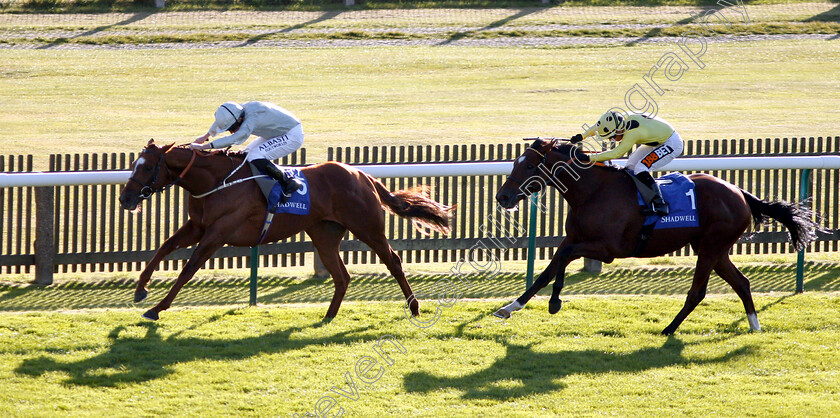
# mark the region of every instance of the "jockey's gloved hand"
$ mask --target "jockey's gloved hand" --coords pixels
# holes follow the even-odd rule
[[[582,141],[583,139],[583,138],[582,134],[575,134],[570,138],[570,142],[573,144],[576,144]]]

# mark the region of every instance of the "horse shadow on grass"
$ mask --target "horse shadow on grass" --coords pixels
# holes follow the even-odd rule
[[[291,339],[294,333],[326,325],[326,321],[319,321],[309,325],[279,330],[256,336],[238,339],[183,337],[183,333],[234,312],[230,311],[164,338],[158,333],[159,325],[154,322],[141,322],[132,326],[145,328],[145,336],[139,337],[119,335],[128,328],[122,325],[113,329],[108,336],[111,342],[107,351],[93,357],[77,361],[64,362],[45,356],[25,360],[15,369],[15,373],[36,377],[51,372],[62,372],[69,376],[64,384],[94,387],[113,387],[139,383],[163,378],[175,372],[174,366],[181,363],[203,360],[215,360],[224,361],[245,359],[264,353],[275,353],[295,350],[312,346],[335,344],[345,345],[359,342],[376,341],[380,336],[367,332],[373,327],[369,326],[316,338]]]
[[[567,350],[556,352],[533,351],[534,343],[522,345],[499,340],[505,347],[505,355],[482,370],[461,376],[439,376],[424,372],[413,372],[404,377],[404,386],[408,392],[425,393],[448,388],[460,390],[462,399],[488,399],[505,401],[537,394],[542,394],[564,389],[567,385],[561,380],[574,375],[590,375],[610,373],[630,374],[668,367],[722,363],[751,353],[755,350],[747,345],[717,357],[699,360],[686,358],[683,353],[687,344],[672,335],[659,347],[649,347],[626,353],[611,353],[600,350]]]
[[[404,386],[407,392],[426,393],[447,388],[461,390],[463,399],[488,399],[506,401],[522,397],[562,390],[567,386],[561,379],[575,375],[591,375],[611,373],[631,374],[674,366],[703,365],[725,363],[737,358],[754,354],[755,348],[749,345],[743,346],[716,357],[697,359],[686,358],[684,351],[687,346],[715,342],[722,342],[740,333],[704,339],[691,343],[686,343],[674,335],[667,337],[662,346],[642,348],[628,353],[612,353],[601,350],[566,350],[557,352],[533,350],[535,343],[523,344],[511,343],[506,336],[491,337],[505,348],[505,356],[497,360],[487,367],[474,373],[451,377],[434,375],[427,372],[413,372],[404,376]],[[469,335],[470,325],[480,322],[486,315],[480,314],[456,326],[452,337],[475,338]],[[770,308],[780,300],[762,309]],[[737,326],[736,320],[730,328]]]

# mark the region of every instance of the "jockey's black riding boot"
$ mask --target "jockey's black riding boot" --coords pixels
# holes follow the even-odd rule
[[[649,215],[666,216],[669,212],[669,207],[662,197],[660,189],[655,180],[649,172],[642,172],[637,174],[637,178],[644,184],[652,190],[655,194],[648,204],[650,205],[643,210],[643,215]]]
[[[300,181],[292,177],[288,177],[283,171],[277,168],[277,166],[267,159],[256,159],[250,162],[263,172],[278,181],[283,188],[284,199],[291,197],[294,192],[302,188],[303,186]]]

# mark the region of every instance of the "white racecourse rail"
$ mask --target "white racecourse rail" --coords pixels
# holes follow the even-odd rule
[[[840,169],[840,156],[829,156],[743,157],[715,158],[677,158],[666,167],[666,171],[746,170],[773,169]],[[378,178],[405,177],[434,177],[484,175],[508,175],[512,170],[513,162],[480,162],[458,163],[365,165],[352,166]],[[131,171],[92,171],[90,172],[59,172],[0,173],[0,187],[38,187],[105,184],[121,184],[127,182]],[[614,160],[617,165],[623,166],[626,160]]]

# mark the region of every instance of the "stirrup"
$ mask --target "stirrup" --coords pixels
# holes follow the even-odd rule
[[[656,205],[653,201],[649,206],[647,206],[642,210],[642,214],[646,216],[660,216],[660,217],[668,215],[670,211],[669,206],[663,202],[663,204]]]

